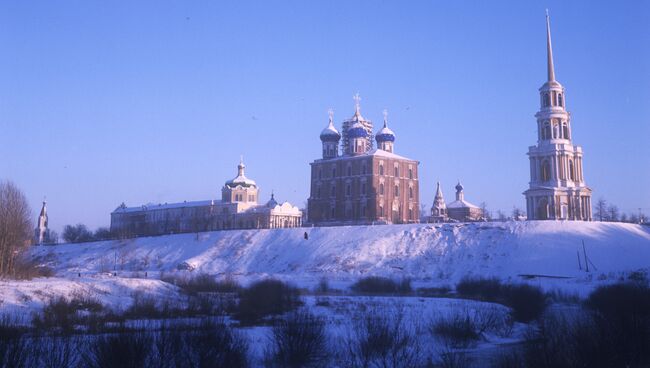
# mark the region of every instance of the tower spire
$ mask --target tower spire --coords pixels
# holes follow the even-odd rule
[[[550,19],[548,9],[546,9],[546,17],[547,39],[547,65],[548,81],[555,81],[555,76],[553,60],[552,47],[551,38],[550,23]]]
[[[355,115],[360,115],[360,102],[361,98],[358,92],[353,96],[353,98],[355,102]]]
[[[383,110],[384,124],[384,128],[388,127],[387,126],[388,110],[386,109]]]

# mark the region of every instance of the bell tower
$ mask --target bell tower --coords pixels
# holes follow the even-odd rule
[[[571,120],[570,114],[566,109],[565,89],[555,78],[555,74],[551,38],[550,21],[547,10],[546,19],[547,63],[547,81],[539,88],[540,98],[540,109],[535,115],[537,122],[537,145],[529,147],[530,175],[529,189],[525,193],[527,204],[528,220],[591,220],[591,189],[586,186],[583,175],[582,164],[583,153],[581,147],[572,144]]]

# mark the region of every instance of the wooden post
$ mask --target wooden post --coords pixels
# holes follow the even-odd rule
[[[589,263],[584,242],[584,240],[582,240],[583,249],[585,262],[586,266],[586,272],[589,272]]]

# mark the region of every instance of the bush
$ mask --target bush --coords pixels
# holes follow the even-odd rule
[[[603,338],[607,338],[603,345],[610,349],[610,355],[620,357],[620,361],[615,363],[624,363],[630,366],[634,366],[646,364],[650,365],[650,288],[636,283],[622,283],[612,285],[602,286],[593,291],[587,299],[585,305],[592,313],[593,320],[598,330],[604,331]]]
[[[482,300],[494,301],[499,299],[501,295],[501,282],[496,278],[469,278],[465,277],[456,285],[456,291],[463,296],[484,299]]]
[[[520,322],[529,322],[540,317],[546,307],[546,296],[543,291],[539,287],[526,284],[502,284],[497,278],[463,278],[457,285],[456,289],[459,294],[466,297],[477,298],[485,301],[501,303],[512,308],[512,312],[514,319]]]
[[[389,313],[383,309],[382,311],[369,311],[358,317],[353,325],[351,334],[344,343],[343,349],[347,360],[341,363],[345,366],[378,367],[413,367],[422,365],[423,359],[420,342],[416,332],[417,328],[414,324],[405,322],[403,318],[403,311],[399,310]]]
[[[137,332],[131,332],[98,337],[89,347],[84,356],[84,360],[85,366],[93,368],[111,368],[115,367],[132,368],[138,368],[148,366],[148,360],[151,354],[153,345],[153,340],[151,335],[147,333]]]
[[[325,329],[325,324],[322,318],[316,317],[306,311],[290,313],[286,318],[282,319],[275,324],[272,331],[272,337],[271,348],[267,353],[267,362],[269,366],[298,368],[299,367],[314,367],[327,366],[328,357],[328,353]]]
[[[36,351],[39,362],[39,367],[48,368],[70,367],[74,367],[78,365],[78,356],[77,341],[71,337],[47,336],[39,339],[36,345]]]
[[[20,367],[29,365],[31,354],[32,356],[31,347],[29,341],[24,335],[25,329],[21,327],[16,319],[3,314],[0,318],[0,367]]]
[[[51,277],[55,274],[53,269],[40,265],[37,261],[32,259],[28,259],[24,257],[18,257],[15,262],[13,273],[14,278],[19,279],[26,280],[30,280],[34,278],[43,277]]]
[[[241,322],[247,324],[254,323],[267,316],[281,314],[294,309],[300,304],[299,292],[296,288],[278,280],[272,279],[266,279],[252,284],[247,288],[241,291],[239,297],[239,302],[236,312],[236,318]]]
[[[34,326],[41,329],[58,329],[62,332],[67,334],[73,332],[76,325],[88,320],[91,316],[103,310],[103,305],[97,300],[91,297],[80,294],[76,294],[70,299],[63,297],[59,297],[51,299],[45,305],[41,314],[35,314],[32,321]],[[88,312],[84,317],[80,312],[81,311]]]
[[[315,289],[315,292],[318,293],[325,294],[323,293],[328,293],[330,290],[329,283],[327,279],[327,278],[324,277],[320,279],[318,284]]]
[[[470,345],[471,342],[478,340],[480,336],[474,321],[467,311],[464,313],[457,313],[446,319],[439,319],[430,325],[430,332],[441,337],[452,347],[460,347],[464,348]]]
[[[89,242],[95,240],[92,232],[88,229],[86,225],[82,224],[75,225],[65,225],[63,233],[63,239],[68,243],[72,243]]]
[[[242,288],[240,284],[232,277],[228,276],[222,280],[217,280],[215,277],[205,273],[202,273],[188,278],[184,278],[176,276],[161,276],[161,280],[176,285],[182,289],[187,293],[199,293],[203,292],[226,293],[234,293],[240,291]]]
[[[244,337],[236,333],[228,326],[222,323],[216,323],[212,321],[206,321],[197,330],[192,332],[184,340],[186,341],[184,348],[187,357],[186,366],[195,367],[246,367],[248,364],[247,358],[248,348],[248,342]]]
[[[409,278],[402,279],[399,283],[389,278],[377,276],[370,276],[361,279],[354,283],[351,287],[352,290],[358,293],[373,294],[407,294],[412,292],[411,283]]]
[[[503,287],[503,297],[505,300],[505,304],[512,308],[513,312],[513,318],[517,321],[526,323],[539,318],[546,308],[546,297],[543,291],[538,287],[525,284],[519,284],[517,285],[508,285]]]

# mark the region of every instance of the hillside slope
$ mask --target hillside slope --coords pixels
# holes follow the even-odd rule
[[[393,277],[410,277],[421,283],[452,283],[466,275],[496,276],[502,278],[516,278],[521,274],[536,274],[569,277],[575,280],[615,279],[625,272],[650,268],[650,228],[637,225],[616,223],[531,221],[525,222],[451,224],[433,224],[229,231],[164,236],[33,248],[32,255],[56,270],[57,274],[64,277],[78,274],[90,274],[117,269],[120,273],[170,271],[187,268],[218,275],[229,274],[248,279],[271,276],[312,283],[324,275],[334,281],[349,282],[363,275],[385,275]],[[584,268],[582,241],[593,264],[590,275],[578,268],[578,251]],[[308,240],[302,239],[305,231],[310,235]]]

